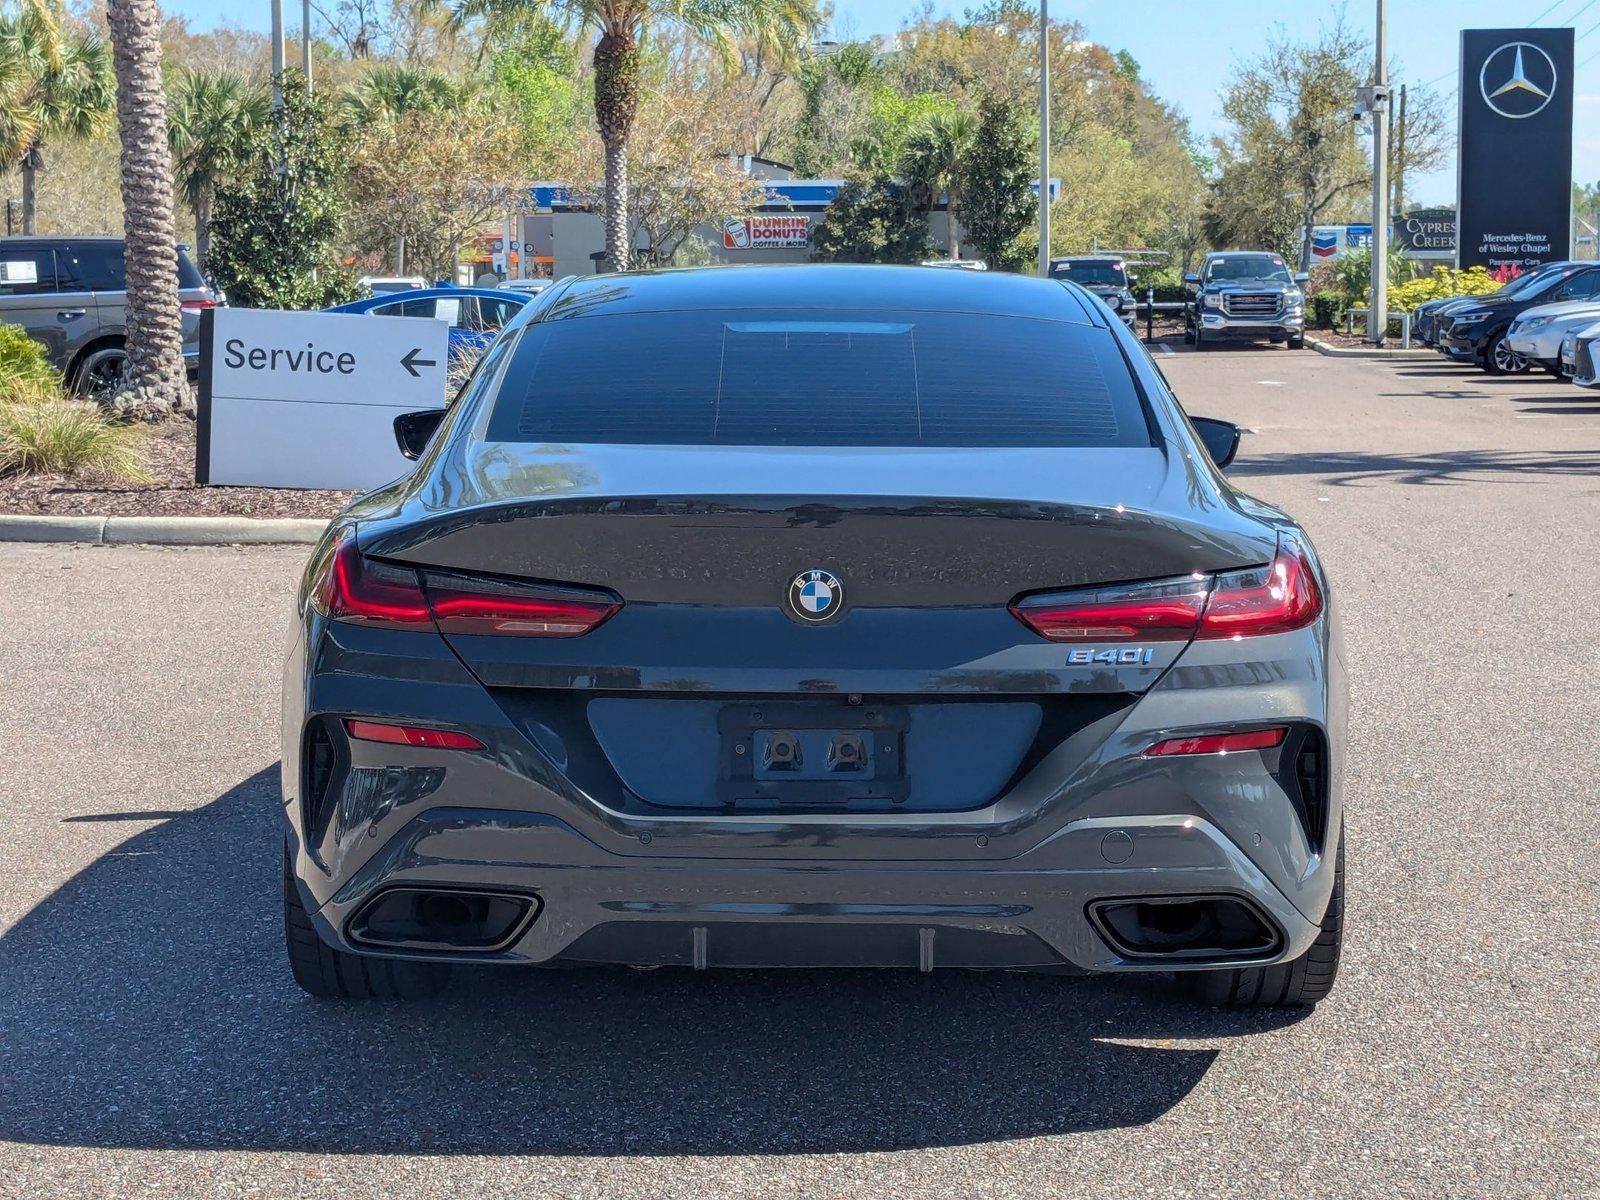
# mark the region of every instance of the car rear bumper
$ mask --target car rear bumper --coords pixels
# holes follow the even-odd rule
[[[325,940],[351,951],[368,949],[351,938],[352,921],[373,898],[394,887],[511,892],[535,899],[538,908],[511,942],[491,952],[447,955],[465,961],[540,964],[609,962],[638,965],[1066,968],[1094,972],[1169,970],[1229,963],[1282,961],[1305,952],[1318,929],[1213,823],[1182,814],[1076,820],[1025,855],[997,862],[908,862],[628,856],[605,850],[557,817],[502,810],[439,808],[413,819],[311,916]],[[1088,909],[1097,899],[1220,895],[1245,899],[1274,928],[1275,946],[1269,954],[1174,960],[1126,956],[1110,946]]]

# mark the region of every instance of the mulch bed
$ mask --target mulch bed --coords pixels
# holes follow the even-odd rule
[[[352,491],[315,491],[245,487],[199,487],[194,483],[195,423],[187,418],[175,418],[151,427],[143,451],[154,482],[145,485],[107,484],[55,476],[0,477],[0,513],[109,516],[148,515],[283,517],[331,517],[350,501]]]
[[[1307,334],[1328,345],[1338,348],[1391,350],[1396,351],[1402,350],[1402,342],[1398,334],[1392,334],[1381,347],[1375,347],[1366,339],[1359,321],[1356,326],[1358,331],[1354,336],[1346,335],[1342,327],[1335,329],[1308,329]],[[1413,340],[1411,350],[1426,349],[1420,342]]]

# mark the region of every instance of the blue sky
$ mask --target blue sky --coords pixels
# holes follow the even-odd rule
[[[1235,61],[1256,53],[1278,26],[1309,34],[1343,10],[1349,23],[1370,32],[1376,6],[1372,0],[1345,5],[1303,0],[1234,0],[1222,5],[1196,0],[1055,0],[1051,16],[1080,20],[1091,40],[1132,53],[1156,94],[1179,105],[1202,135],[1217,129],[1217,99]],[[1400,68],[1392,82],[1431,86],[1442,95],[1454,91],[1460,28],[1572,25],[1577,31],[1574,172],[1581,181],[1600,181],[1600,0],[1433,0],[1389,0],[1389,41]],[[195,29],[228,22],[265,31],[269,21],[268,0],[164,0],[164,10],[189,16]],[[917,0],[834,0],[841,25],[859,36],[896,31]],[[1427,175],[1414,177],[1407,187],[1418,204],[1454,202],[1454,161]],[[978,0],[933,0],[935,13],[958,13]],[[286,0],[291,25],[297,22],[300,4]]]

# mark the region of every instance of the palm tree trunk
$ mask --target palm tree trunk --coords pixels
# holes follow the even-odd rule
[[[27,146],[20,161],[20,169],[22,193],[22,235],[31,236],[36,234],[37,187],[37,170],[42,166],[42,152],[35,138]]]
[[[631,254],[628,217],[628,142],[637,111],[640,54],[634,30],[630,27],[605,29],[594,50],[595,81],[595,109],[599,131],[605,151],[604,222],[608,265],[613,272],[629,269]]]
[[[156,0],[108,0],[107,9],[117,85],[117,109],[121,151],[120,161],[126,247],[126,342],[128,357],[123,383],[113,403],[120,412],[143,419],[155,419],[191,408],[182,345],[182,328],[178,291],[171,162],[161,64],[160,15]]]
[[[204,275],[208,272],[210,237],[209,229],[211,208],[211,196],[208,189],[203,191],[196,199],[193,212],[196,232],[197,269]]]

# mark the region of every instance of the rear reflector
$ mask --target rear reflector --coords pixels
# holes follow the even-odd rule
[[[1194,636],[1211,585],[1208,576],[1196,575],[1131,584],[1079,589],[1024,597],[1011,606],[1012,613],[1041,636],[1059,642],[1152,641],[1186,641]]]
[[[1268,749],[1281,745],[1287,732],[1280,727],[1240,733],[1205,735],[1164,740],[1153,745],[1143,752],[1143,756],[1150,757],[1227,754],[1233,752]]]
[[[1269,566],[1219,574],[1196,636],[1207,639],[1245,637],[1292,631],[1310,624],[1322,613],[1322,598],[1303,547],[1291,536],[1280,536],[1277,554]]]
[[[344,534],[319,568],[311,597],[313,608],[334,620],[395,628],[438,631],[448,634],[555,637],[573,637],[590,632],[622,607],[621,600],[605,591],[527,584],[511,580],[432,572],[421,576],[411,568],[362,556],[353,535]]]
[[[419,747],[464,750],[481,750],[485,748],[479,740],[469,735],[456,731],[384,723],[352,719],[345,722],[347,732],[351,738],[357,740]]]

